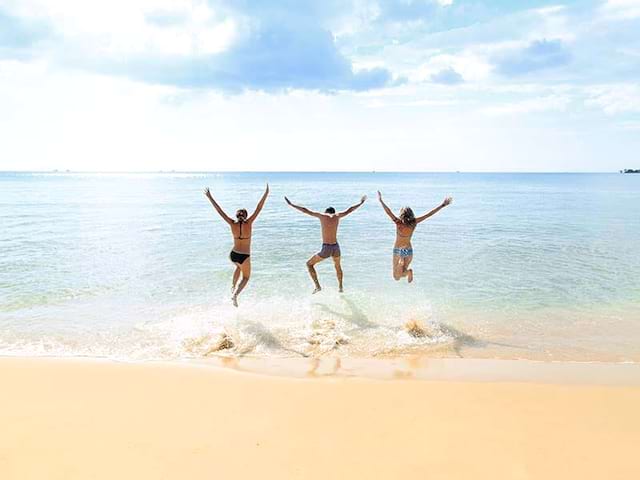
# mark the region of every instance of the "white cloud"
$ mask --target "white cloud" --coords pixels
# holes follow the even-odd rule
[[[369,108],[379,108],[402,107],[414,107],[418,108],[425,107],[450,107],[458,104],[459,102],[455,100],[439,99],[441,100],[433,99],[426,99],[410,100],[408,99],[404,101],[400,100],[396,101],[388,101],[380,99],[375,99],[365,103],[365,106]]]
[[[445,69],[452,68],[462,76],[466,81],[475,82],[484,80],[488,77],[492,69],[491,65],[487,62],[486,58],[472,51],[464,51],[459,54],[439,54],[432,56],[423,64],[418,67],[409,77],[413,82],[421,82],[428,81],[432,76]]]
[[[640,131],[640,121],[629,121],[627,122],[622,122],[618,125],[624,130],[630,131],[637,132],[635,131]]]
[[[107,2],[97,2],[82,0],[24,0],[10,5],[17,14],[48,19],[65,42],[65,48],[79,48],[90,51],[94,56],[103,53],[114,55],[137,54],[176,54],[180,55],[217,53],[225,50],[234,40],[238,34],[239,26],[234,20],[215,11],[202,1],[188,3],[177,0],[111,0]],[[182,21],[167,26],[158,26],[148,21],[148,16],[161,11],[167,16],[178,16]]]
[[[528,35],[528,40],[535,40],[541,38],[552,38],[561,40],[564,42],[571,42],[576,38],[575,29],[569,12],[566,6],[560,5],[556,5],[533,10],[538,17],[539,22],[536,22],[535,27]]]
[[[630,112],[640,112],[640,84],[619,84],[617,85],[609,85],[593,87],[587,89],[588,98],[585,101],[586,106],[598,108],[608,115],[612,115]]]
[[[602,12],[606,18],[616,20],[622,20],[638,18],[640,17],[640,0],[607,0],[601,9]]]
[[[570,98],[566,96],[554,95],[542,97],[504,103],[482,109],[483,113],[490,116],[512,115],[547,112],[558,112],[565,111],[570,102]]]
[[[633,18],[640,18],[640,0],[614,0],[594,6],[569,5],[524,9],[515,2],[504,8],[487,2],[482,9],[445,0],[392,0],[387,24],[380,20],[379,0],[284,2],[237,2],[248,8],[224,9],[226,0],[0,0],[0,10],[21,17],[51,22],[53,36],[24,44],[36,54],[0,62],[0,160],[3,168],[86,168],[90,156],[91,168],[136,169],[313,169],[321,162],[327,169],[388,168],[389,159],[401,158],[405,169],[599,169],[600,156],[616,152],[622,157],[640,149],[640,141],[632,139],[639,126],[633,114],[640,111],[640,88],[637,65],[640,36]],[[230,85],[266,71],[275,63],[266,54],[278,49],[301,45],[300,56],[285,56],[277,73],[293,74],[306,64],[310,83],[328,70],[315,70],[322,57],[310,55],[303,41],[311,26],[327,36],[320,44],[350,73],[375,68],[396,74],[387,82],[377,82],[379,89],[320,96],[300,81],[282,93],[235,92],[233,96],[218,94],[220,83],[165,81],[180,88],[158,86],[166,77],[186,75],[192,66],[203,79],[221,75],[212,71],[208,56],[230,54],[256,32],[274,36],[279,42],[264,44],[255,57],[267,56],[263,69],[245,68],[229,81]],[[537,72],[520,81],[495,74],[494,56],[528,47],[533,40],[560,39],[573,60],[561,70]],[[452,88],[428,81],[442,72],[456,71],[465,80]],[[102,69],[84,65],[76,59],[115,60]],[[291,36],[277,36],[281,14],[289,24]],[[397,74],[409,76],[410,83],[396,86]],[[136,59],[137,76],[126,70]],[[513,144],[527,145],[513,156]],[[164,75],[143,75],[156,68]],[[575,135],[579,142],[566,142],[568,135]],[[295,10],[289,17],[282,4]],[[260,31],[266,23],[275,28]]]

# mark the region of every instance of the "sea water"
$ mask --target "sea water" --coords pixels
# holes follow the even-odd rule
[[[48,355],[91,356],[124,359],[205,359],[212,356],[294,357],[323,356],[381,357],[413,354],[444,356],[640,362],[640,175],[602,174],[332,173],[168,173],[94,174],[72,173],[0,173],[0,355]],[[202,193],[206,186],[230,215],[242,207],[252,212],[268,181],[272,192],[253,230],[251,279],[236,308],[230,304],[232,235]],[[341,221],[339,230],[345,291],[340,295],[331,260],[317,266],[323,291],[316,296],[304,262],[321,248],[319,221],[286,206],[283,196],[319,212],[330,206],[343,211],[366,194],[369,198],[363,207]],[[415,281],[410,284],[392,278],[392,249],[396,230],[375,197],[379,189],[394,212],[406,204],[422,215],[451,194],[455,202],[417,227],[413,237]]]

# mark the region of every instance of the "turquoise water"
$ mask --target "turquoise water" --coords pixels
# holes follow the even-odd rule
[[[640,175],[602,174],[391,174],[387,173],[61,174],[2,173],[0,183],[0,355],[83,355],[132,359],[202,358],[212,355],[293,356],[353,355],[366,356],[421,354],[440,356],[626,361],[640,361]],[[242,206],[252,211],[268,180],[272,193],[254,229],[252,260],[254,273],[237,310],[229,302],[232,267],[227,258],[232,242],[228,230],[201,193],[206,185],[229,213]],[[369,201],[341,223],[340,233],[346,292],[340,296],[330,261],[317,268],[324,291],[314,297],[304,262],[321,247],[318,221],[286,207],[282,195],[313,209],[346,208],[367,193]],[[452,195],[455,203],[419,226],[413,238],[415,283],[395,282],[390,274],[394,227],[375,200],[379,188],[393,210],[409,204],[419,214],[439,204],[446,195]],[[414,338],[404,326],[414,320],[423,326],[426,335]]]

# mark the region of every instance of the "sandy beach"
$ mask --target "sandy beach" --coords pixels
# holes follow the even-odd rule
[[[240,372],[227,368],[161,364],[127,364],[89,360],[2,358],[0,362],[0,376],[3,385],[0,406],[0,479],[52,479],[315,478],[411,478],[456,479],[460,478],[549,479],[626,479],[640,476],[636,453],[640,438],[640,387],[636,381],[613,385],[564,382],[563,377],[573,369],[561,364],[554,368],[557,382],[399,379],[392,380],[340,377],[300,378]]]

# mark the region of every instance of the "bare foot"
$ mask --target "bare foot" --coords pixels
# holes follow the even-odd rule
[[[343,293],[343,287],[341,286],[339,286],[339,293]]]
[[[413,270],[411,269],[410,268],[407,272],[408,283],[411,283],[413,280]]]
[[[321,291],[321,287],[319,286],[317,286],[312,293],[313,294],[315,294]]]
[[[232,298],[232,302],[235,307],[238,307],[237,296],[238,295],[233,295]]]

